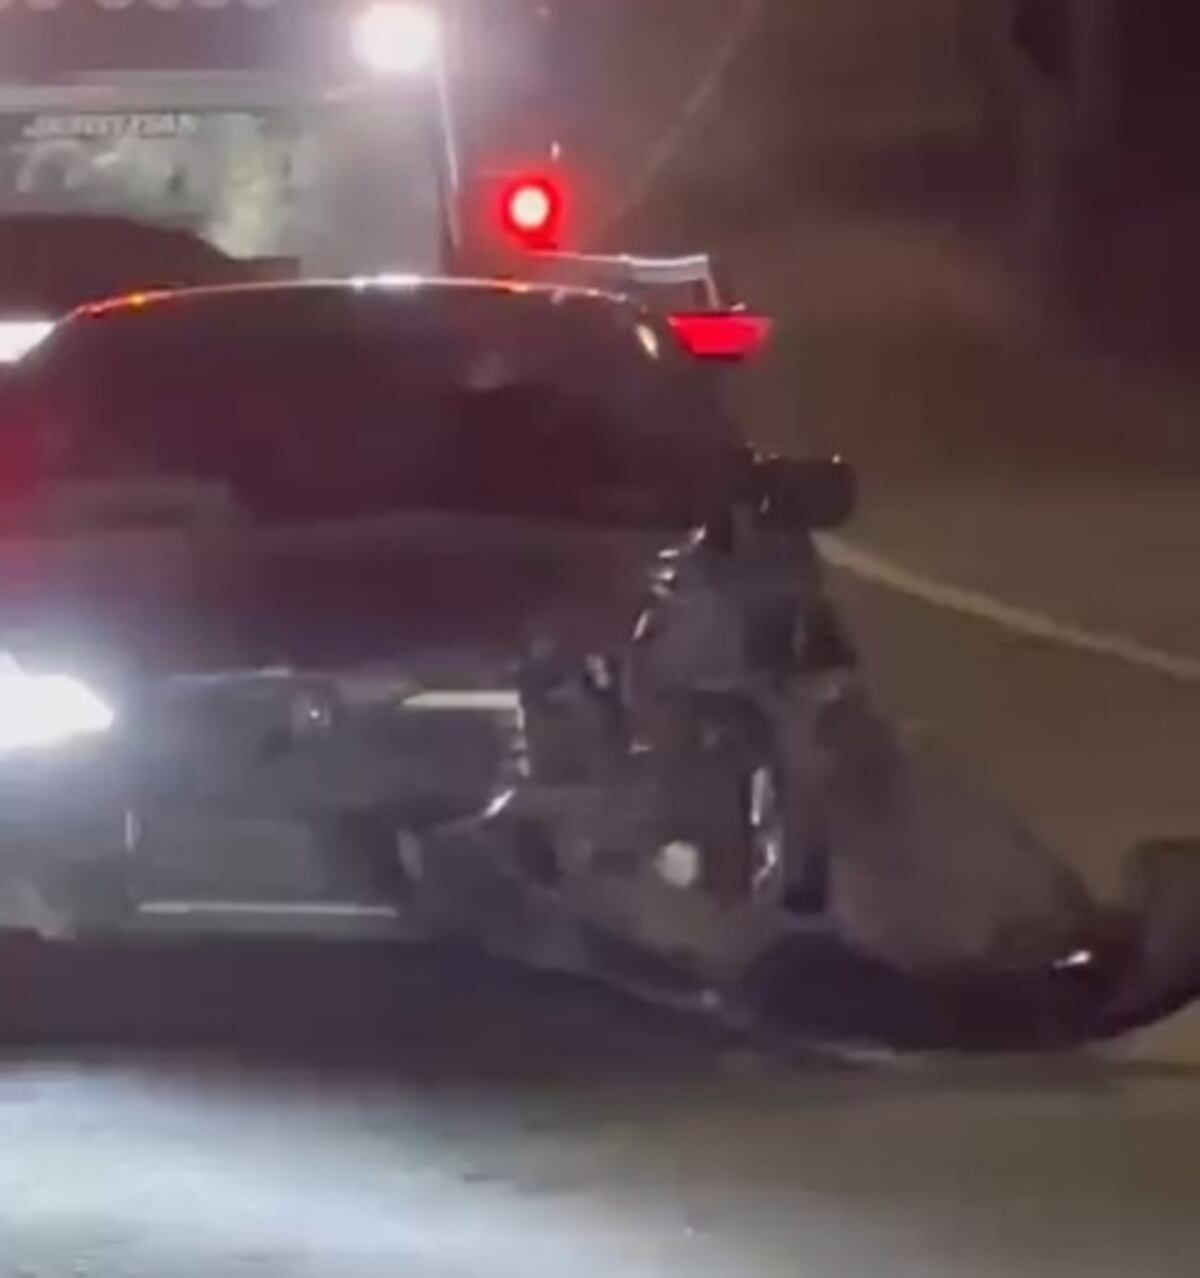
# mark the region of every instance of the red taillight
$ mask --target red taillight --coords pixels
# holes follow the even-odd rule
[[[523,176],[506,184],[501,196],[500,217],[504,229],[528,248],[543,250],[557,247],[563,216],[564,196],[557,184],[547,178],[538,176]]]
[[[670,316],[668,322],[683,348],[694,357],[704,359],[742,361],[750,358],[765,348],[773,330],[773,322],[766,317],[735,311],[734,312],[690,313]]]

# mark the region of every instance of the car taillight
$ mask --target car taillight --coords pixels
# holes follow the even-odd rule
[[[543,176],[522,176],[507,183],[501,193],[500,218],[503,229],[528,249],[547,250],[558,246],[564,210],[564,194],[557,183]]]
[[[742,361],[750,358],[765,349],[773,330],[773,323],[769,318],[740,311],[704,312],[677,314],[668,317],[668,323],[684,350],[696,358],[718,360]]]

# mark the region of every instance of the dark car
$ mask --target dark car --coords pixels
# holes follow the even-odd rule
[[[504,893],[571,909],[635,948],[705,952],[709,939],[670,918],[683,894],[725,906],[784,891],[789,857],[771,726],[757,709],[753,690],[801,671],[816,679],[851,662],[822,595],[807,531],[847,513],[850,479],[839,463],[788,464],[755,456],[726,414],[707,367],[686,351],[674,326],[609,295],[546,286],[394,282],[282,285],[145,295],[83,309],[15,370],[6,388],[0,444],[0,626],[7,665],[0,674],[0,839],[11,923],[69,931],[156,924],[462,934],[487,944],[523,917]]]
[[[1127,907],[1106,908],[1008,812],[911,746],[871,709],[822,582],[810,533],[847,515],[854,489],[844,465],[758,457],[726,413],[707,358],[743,349],[758,323],[743,314],[658,317],[619,297],[557,286],[402,280],[253,286],[135,296],[85,307],[14,368],[0,401],[0,927],[55,938],[133,932],[233,930],[454,943],[560,970],[593,972],[656,995],[749,1010],[776,1022],[812,1018],[812,994],[837,1026],[903,1038],[870,1010],[916,1003],[901,1018],[960,1042],[960,1012],[1003,997],[1019,1011],[1003,1033],[1018,1042],[1095,1034],[1146,1020],[1193,995],[1193,936],[1194,856],[1153,848],[1138,860],[1139,886]]]

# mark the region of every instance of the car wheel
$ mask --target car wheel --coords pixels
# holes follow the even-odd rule
[[[660,848],[657,863],[660,879],[680,890],[701,887],[726,905],[765,904],[784,905],[800,873],[796,860],[804,848],[793,845],[782,771],[775,754],[768,722],[744,699],[707,698],[683,705],[668,740],[674,741],[665,775],[670,837]]]

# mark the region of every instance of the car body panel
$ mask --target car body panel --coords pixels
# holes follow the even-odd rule
[[[162,925],[290,916],[306,929],[318,915],[379,925],[415,872],[396,844],[403,832],[443,831],[442,865],[468,864],[452,827],[503,846],[500,816],[582,830],[608,802],[630,814],[624,833],[645,857],[658,816],[647,798],[654,755],[635,763],[629,738],[613,753],[624,775],[598,791],[593,778],[549,788],[531,778],[525,722],[535,702],[554,720],[556,698],[582,696],[566,717],[591,715],[602,739],[605,699],[589,672],[626,661],[677,600],[679,579],[708,554],[698,518],[734,494],[750,453],[738,445],[702,376],[638,308],[594,292],[497,284],[401,281],[217,289],[128,300],[81,311],[18,369],[1,430],[9,480],[0,510],[0,646],[26,670],[70,671],[112,704],[118,722],[106,739],[0,762],[0,837],[9,866],[119,864],[125,888]],[[298,393],[281,409],[271,399],[306,370],[282,355],[257,386],[254,413],[233,398],[187,416],[227,370],[223,358],[266,332],[292,336],[310,316],[335,345],[346,331],[384,332],[401,365],[412,342],[436,386],[466,379],[465,421],[492,412],[496,430],[462,436],[458,416],[427,437],[456,463],[404,487],[405,440],[425,427],[402,413],[377,428],[399,440],[396,510],[373,485],[369,455],[353,453],[377,401],[343,381],[350,398],[313,411]],[[197,479],[185,469],[194,434],[219,429],[274,428],[262,486],[244,486],[237,454],[215,454],[226,469]],[[131,419],[102,398],[115,374],[131,405],[170,406],[188,428],[167,443],[179,452],[130,455],[116,446]],[[598,415],[554,417],[564,439],[520,434],[544,387],[564,387]],[[574,430],[582,444],[611,430],[633,460],[606,489],[575,456]],[[534,396],[496,410],[492,394],[530,377]],[[704,503],[674,501],[703,463]],[[320,487],[350,451],[349,488]],[[512,430],[525,462],[512,468],[506,432]],[[287,505],[295,481],[317,504]],[[303,470],[306,449],[327,458],[325,469]],[[703,665],[704,640],[680,659]],[[439,399],[417,401],[440,422]],[[706,634],[713,621],[682,621]]]

